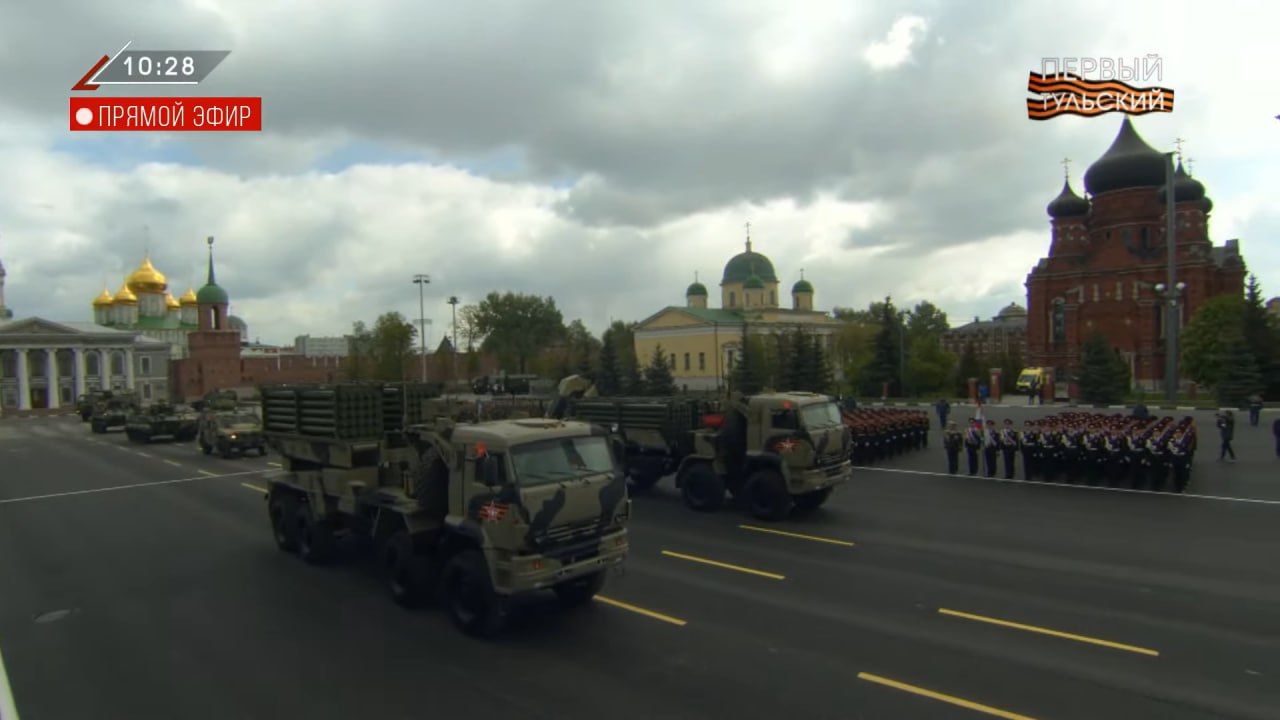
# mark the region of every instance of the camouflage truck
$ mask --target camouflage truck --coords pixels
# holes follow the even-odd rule
[[[404,607],[416,607],[437,599],[461,632],[483,638],[500,632],[515,597],[551,589],[567,607],[588,603],[603,586],[608,569],[620,566],[627,556],[630,499],[603,432],[587,424],[540,418],[461,423],[437,413],[438,401],[424,400],[419,424],[395,423],[395,414],[383,411],[381,390],[353,383],[334,386],[263,386],[263,412],[267,440],[281,456],[284,473],[268,480],[268,513],[277,546],[314,564],[333,561],[341,538],[355,538],[372,550],[392,598]]]
[[[752,516],[764,520],[782,520],[795,508],[814,509],[826,503],[834,488],[851,478],[850,436],[836,404],[828,396],[801,392],[767,392],[718,403],[692,398],[597,398],[590,383],[574,376],[562,382],[560,395],[551,414],[595,423],[610,430],[632,486],[649,487],[671,473],[686,505],[701,512],[721,509],[728,495],[742,500]]]
[[[134,395],[127,393],[115,393],[96,402],[89,420],[92,432],[100,434],[105,433],[112,429],[126,428],[130,414],[139,406]]]
[[[89,422],[93,414],[96,404],[105,399],[111,395],[110,391],[99,391],[90,392],[80,396],[77,400],[76,409],[77,414],[81,417],[82,422]]]
[[[153,403],[145,408],[134,406],[127,415],[125,426],[125,433],[131,442],[148,443],[160,438],[168,438],[178,442],[187,442],[195,438],[197,430],[197,415],[192,410],[167,403]]]

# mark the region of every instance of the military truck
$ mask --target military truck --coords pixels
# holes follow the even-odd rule
[[[95,404],[90,419],[91,431],[100,434],[105,433],[112,429],[122,429],[126,427],[130,414],[139,406],[134,395],[127,393],[117,393],[99,400]]]
[[[485,638],[501,631],[515,597],[544,590],[554,591],[566,607],[588,603],[602,587],[608,570],[627,558],[630,500],[603,431],[588,424],[541,418],[462,423],[437,413],[438,401],[424,400],[420,423],[398,421],[383,409],[383,391],[365,384],[348,383],[326,386],[263,386],[262,397],[267,442],[281,455],[284,473],[268,480],[268,513],[277,546],[315,564],[334,561],[341,537],[353,537],[372,549],[393,600],[411,608],[439,600],[455,625],[466,634]]]
[[[594,423],[610,429],[631,484],[643,488],[655,484],[661,477],[674,472],[676,486],[687,506],[700,511],[720,510],[728,495],[743,500],[749,513],[760,520],[782,520],[795,508],[813,509],[825,504],[835,487],[851,478],[850,437],[837,406],[828,396],[801,392],[768,392],[730,399],[717,407],[697,398],[603,398],[594,396],[594,388],[573,375],[561,383],[561,395],[551,414]]]
[[[197,416],[192,410],[163,402],[156,402],[144,408],[134,406],[128,413],[125,424],[125,433],[131,442],[148,443],[160,438],[168,438],[178,442],[187,442],[195,438],[197,431]]]
[[[243,455],[252,450],[262,457],[268,453],[261,420],[254,407],[241,402],[237,393],[232,390],[214,390],[193,404],[199,408],[196,436],[201,452],[207,456],[216,452],[224,458],[229,458],[238,453]]]

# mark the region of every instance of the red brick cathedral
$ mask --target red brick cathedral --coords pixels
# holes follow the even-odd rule
[[[1028,365],[1054,368],[1059,382],[1076,371],[1081,344],[1092,333],[1099,330],[1129,361],[1135,386],[1158,391],[1164,378],[1164,316],[1156,285],[1166,283],[1166,156],[1143,141],[1126,115],[1112,146],[1086,170],[1084,177],[1085,198],[1076,194],[1067,178],[1059,195],[1046,206],[1053,230],[1049,253],[1031,271],[1026,279]],[[1175,176],[1176,282],[1185,285],[1179,296],[1180,322],[1183,328],[1205,299],[1224,293],[1242,294],[1246,268],[1236,239],[1216,248],[1208,236],[1208,217],[1213,206],[1202,184],[1191,176],[1179,158]]]

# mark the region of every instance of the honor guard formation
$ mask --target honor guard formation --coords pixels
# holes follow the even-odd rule
[[[987,477],[1015,478],[1017,457],[1021,453],[1024,479],[1164,491],[1183,492],[1188,484],[1196,443],[1195,425],[1190,415],[1177,422],[1171,417],[1156,418],[1081,412],[1064,412],[1038,420],[1026,420],[1020,432],[1008,418],[999,425],[993,420],[974,419],[964,431],[954,422],[950,422],[943,438],[950,474],[958,473],[961,451],[966,455],[968,475],[977,475],[982,470]]]
[[[850,458],[855,465],[870,465],[909,451],[928,447],[929,419],[928,412],[886,407],[871,408],[844,408],[842,412],[845,425],[850,428],[852,440]]]

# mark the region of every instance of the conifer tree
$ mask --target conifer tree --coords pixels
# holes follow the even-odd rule
[[[667,356],[660,343],[655,349],[648,365],[644,370],[644,386],[645,394],[652,396],[668,396],[676,394],[676,387]]]

